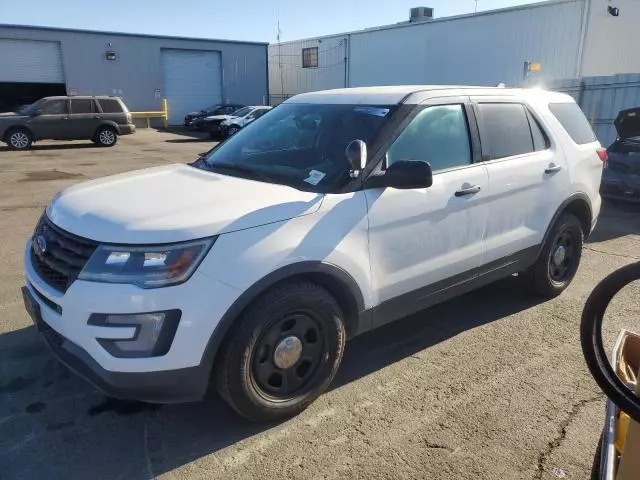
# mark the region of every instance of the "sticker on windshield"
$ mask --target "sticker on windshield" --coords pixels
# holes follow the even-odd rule
[[[359,113],[381,117],[384,117],[391,111],[387,108],[383,108],[364,106],[356,107],[354,111],[357,113]]]
[[[326,175],[325,173],[315,170],[310,170],[309,175],[304,181],[312,185],[317,185]]]

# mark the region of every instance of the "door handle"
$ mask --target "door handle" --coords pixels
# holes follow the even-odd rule
[[[480,192],[482,190],[481,189],[480,185],[470,185],[467,184],[463,185],[461,189],[460,189],[455,192],[455,196],[458,197],[469,195],[472,195]]]
[[[549,174],[557,172],[561,170],[562,170],[562,166],[554,163],[551,163],[545,170],[545,174]]]
[[[94,115],[94,118],[96,119],[100,119],[103,117],[100,115]]]

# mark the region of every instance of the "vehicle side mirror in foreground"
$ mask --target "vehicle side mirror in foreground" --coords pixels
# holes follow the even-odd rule
[[[365,142],[361,140],[354,140],[348,144],[345,150],[345,154],[351,167],[350,177],[356,178],[366,165],[367,159],[367,147]]]
[[[404,160],[394,162],[384,170],[378,174],[373,174],[366,180],[366,188],[379,188],[390,187],[400,189],[408,189],[427,188],[431,186],[433,182],[431,166],[428,162],[420,161],[408,161]]]

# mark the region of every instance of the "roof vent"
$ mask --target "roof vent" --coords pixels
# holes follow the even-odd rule
[[[416,7],[410,9],[410,22],[421,22],[425,21],[432,20],[434,16],[434,9],[427,7]]]

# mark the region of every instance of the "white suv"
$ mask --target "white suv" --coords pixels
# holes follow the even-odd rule
[[[255,420],[279,419],[298,413],[327,388],[341,363],[346,339],[515,273],[537,294],[555,297],[569,285],[578,267],[584,238],[593,230],[600,208],[599,186],[605,153],[579,108],[569,96],[542,91],[495,88],[405,86],[337,90],[299,95],[284,103],[190,165],[163,166],[83,183],[59,193],[47,208],[25,250],[25,304],[49,346],[61,360],[110,396],[154,402],[178,402],[202,399],[211,377],[227,402],[241,414]]]

